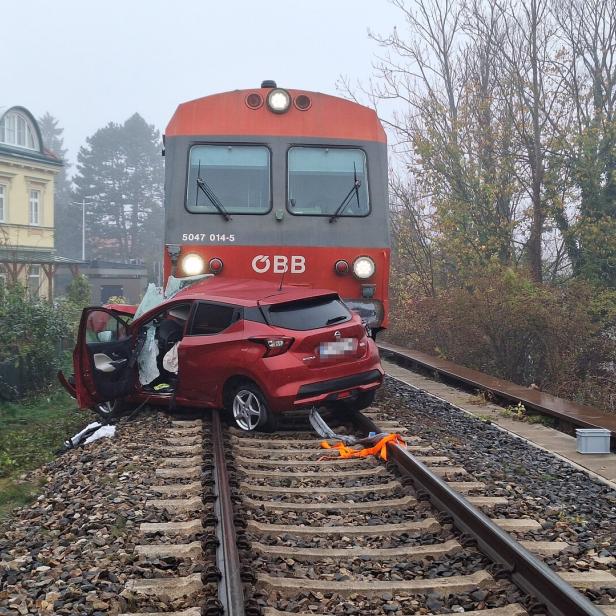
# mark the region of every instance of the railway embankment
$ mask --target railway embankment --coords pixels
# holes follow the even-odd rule
[[[147,504],[153,496],[152,488],[154,471],[160,455],[156,445],[162,441],[162,430],[171,423],[164,414],[142,412],[138,416],[119,421],[114,439],[102,439],[68,452],[31,473],[28,479],[41,485],[41,493],[33,503],[17,511],[0,526],[0,614],[53,614],[64,615],[87,614],[118,614],[130,607],[129,600],[122,594],[130,577],[164,575],[190,568],[190,564],[162,559],[146,560],[135,552],[140,524],[168,519],[169,515]]]
[[[395,446],[388,464],[371,457],[339,460],[336,450],[324,450],[305,418],[293,412],[277,434],[247,433],[220,425],[216,412],[188,422],[161,412],[146,410],[118,422],[116,436],[70,451],[31,474],[44,485],[35,502],[15,512],[0,533],[0,615],[54,614],[69,615],[197,614],[204,609],[219,610],[217,599],[235,601],[251,614],[433,614],[472,612],[518,614],[533,613],[533,593],[482,547],[483,538],[465,533],[454,513],[441,509],[419,478],[400,466]],[[592,609],[575,613],[615,613],[616,596],[616,491],[584,472],[477,417],[470,416],[449,403],[388,377],[373,406],[353,420],[328,415],[336,431],[363,435],[370,420],[379,430],[399,433],[407,440],[407,452],[487,517],[489,522],[549,567],[559,580],[582,592]],[[234,573],[227,565],[232,555],[238,563]]]
[[[41,477],[26,475],[31,471],[54,459],[63,442],[93,420],[93,413],[75,410],[74,401],[60,387],[56,386],[46,393],[29,396],[20,402],[4,401],[0,402],[0,523],[13,507],[29,503],[39,494]]]

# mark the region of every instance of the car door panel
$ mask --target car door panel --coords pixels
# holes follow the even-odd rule
[[[132,358],[134,341],[125,323],[109,310],[97,307],[84,309],[80,323],[77,342],[74,353],[75,385],[78,403],[81,408],[87,408],[99,403],[125,397],[134,392],[135,378],[134,362]]]
[[[179,381],[178,396],[213,406],[219,402],[224,383],[242,363],[242,349],[244,336],[243,322],[238,320],[240,314],[235,307],[228,307],[230,324],[216,333],[211,332],[222,327],[220,320],[216,323],[202,318],[199,327],[195,327],[195,320],[200,312],[196,309],[190,328],[190,333],[183,338],[178,347]]]

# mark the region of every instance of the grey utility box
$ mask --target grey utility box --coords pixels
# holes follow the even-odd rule
[[[605,454],[610,453],[610,438],[611,434],[610,430],[604,429],[596,429],[585,428],[581,429],[576,429],[576,434],[577,452],[584,454]]]

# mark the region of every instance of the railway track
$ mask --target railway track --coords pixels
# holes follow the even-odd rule
[[[429,614],[462,613],[489,616],[555,615],[563,616],[616,614],[615,608],[598,605],[609,589],[616,595],[616,580],[609,571],[581,571],[565,567],[553,572],[541,559],[558,568],[556,556],[572,546],[543,537],[540,521],[507,515],[508,498],[491,490],[446,456],[436,454],[430,442],[412,436],[386,408],[373,407],[336,428],[363,435],[370,431],[400,432],[407,440],[407,448],[391,446],[388,464],[369,458],[345,460],[321,458],[335,454],[335,450],[323,450],[304,417],[291,416],[285,430],[275,434],[249,434],[224,425],[217,411],[201,420],[174,421],[159,436],[162,440],[145,507],[157,512],[157,520],[141,523],[134,547],[137,563],[123,591],[124,616],[164,614],[175,616],[217,615],[278,616],[318,614]]]
[[[392,447],[388,464],[371,458],[344,460],[319,458],[336,452],[323,450],[304,416],[291,414],[278,434],[249,434],[226,426],[217,412],[186,421],[152,413],[121,424],[118,442],[69,455],[70,465],[79,464],[82,473],[61,472],[12,534],[18,544],[12,551],[5,538],[0,550],[9,575],[0,570],[0,614],[28,614],[131,615],[135,614],[285,616],[289,614],[422,614],[475,613],[485,616],[615,614],[616,583],[607,563],[598,571],[591,563],[611,560],[605,555],[586,556],[601,541],[589,541],[589,533],[564,533],[548,525],[522,484],[504,489],[504,482],[492,478],[496,471],[493,460],[480,463],[466,451],[462,456],[449,446],[444,431],[435,431],[435,418],[421,396],[407,399],[405,391],[390,383],[380,392],[378,405],[349,420],[327,419],[335,429],[364,435],[369,431],[399,431],[407,440],[408,450]],[[427,426],[422,439],[406,430],[421,418]],[[27,540],[32,519],[45,534]],[[471,436],[489,440],[489,425]],[[602,541],[611,538],[608,521]],[[96,500],[85,500],[83,493],[96,494]],[[540,559],[527,559],[526,549]],[[461,426],[450,418],[453,431]]]

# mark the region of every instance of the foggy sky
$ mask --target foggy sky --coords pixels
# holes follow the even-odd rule
[[[367,30],[390,33],[400,14],[387,0],[312,0],[308,1],[194,0],[107,0],[98,3],[91,0],[0,0],[0,10],[4,73],[0,90],[0,106],[25,105],[37,118],[49,110],[63,128],[69,161],[75,163],[78,149],[89,135],[110,121],[122,122],[136,111],[163,132],[178,103],[225,90],[258,87],[262,79],[275,79],[280,86],[337,94],[335,84],[341,74],[364,81],[370,77],[377,45],[368,38]]]

